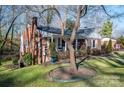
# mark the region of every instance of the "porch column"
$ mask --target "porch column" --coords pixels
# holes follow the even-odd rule
[[[93,48],[93,41],[94,40],[90,39],[91,49]]]
[[[76,39],[75,44],[75,48],[77,52],[78,44],[78,39]]]
[[[65,41],[65,53],[67,50],[67,43]]]
[[[56,48],[58,51],[58,36],[56,39]]]
[[[53,34],[51,34],[51,42],[53,42]]]
[[[86,48],[86,50],[88,46],[88,42],[86,38],[85,40]]]

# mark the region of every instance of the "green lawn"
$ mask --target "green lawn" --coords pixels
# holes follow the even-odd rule
[[[118,53],[114,53],[110,56],[104,57],[97,56],[99,57],[94,57],[94,59],[87,60],[80,65],[80,67],[84,67],[83,66],[92,68],[96,70],[97,71],[97,75],[95,77],[85,80],[80,81],[78,82],[66,83],[48,82],[45,76],[51,70],[57,67],[64,66],[70,65],[69,64],[51,65],[47,66],[39,65],[32,66],[19,69],[14,70],[10,69],[8,69],[4,66],[11,63],[11,61],[6,62],[2,62],[2,66],[0,66],[0,86],[24,86],[31,87],[29,86],[40,87],[60,87],[81,87],[90,86],[94,87],[99,86],[105,86],[103,87],[110,86],[124,86],[124,52],[120,52]]]

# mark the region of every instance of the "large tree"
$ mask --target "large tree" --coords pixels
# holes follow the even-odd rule
[[[83,5],[79,5],[81,6],[73,6],[74,11],[73,14],[74,12],[74,17],[73,26],[71,26],[71,29],[70,28],[70,22],[71,24],[70,20],[67,19],[68,17],[69,12],[68,14],[69,9],[73,8],[68,6],[63,6],[63,10],[59,10],[55,7],[59,7],[57,6],[52,6],[48,9],[45,9],[43,12],[50,10],[55,11],[59,20],[59,22],[61,29],[61,37],[67,44],[69,51],[70,57],[70,61],[71,69],[74,70],[72,71],[76,73],[77,71],[77,67],[75,57],[75,51],[73,47],[73,43],[76,37],[76,33],[78,30],[80,26],[80,18],[84,16],[86,14],[87,6]],[[69,27],[70,30],[72,30],[71,32],[71,36],[68,38],[65,37],[64,30],[67,28],[65,27]],[[63,11],[63,14],[59,12],[62,11]]]

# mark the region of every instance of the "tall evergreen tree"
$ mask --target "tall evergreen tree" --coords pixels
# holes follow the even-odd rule
[[[109,37],[110,39],[107,45],[105,50],[106,50],[107,53],[111,53],[112,51],[112,39],[111,41],[112,29],[113,23],[109,20],[108,20],[104,23],[103,28],[101,32],[101,35],[105,37]]]
[[[106,47],[106,51],[107,53],[111,53],[112,51],[112,40],[110,39],[107,46]]]
[[[102,36],[107,37],[111,37],[112,33],[112,29],[113,23],[109,20],[108,20],[104,23],[102,31],[100,33]]]

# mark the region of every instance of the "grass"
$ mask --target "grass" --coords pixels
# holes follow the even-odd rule
[[[117,53],[113,53],[111,56],[107,57],[103,57],[99,56],[94,58],[94,59],[87,60],[80,65],[80,67],[84,67],[83,66],[92,68],[96,70],[97,71],[97,75],[95,77],[85,80],[84,80],[77,82],[66,83],[52,82],[48,82],[45,76],[51,70],[57,67],[64,66],[66,66],[70,64],[53,65],[45,66],[41,65],[37,65],[23,68],[19,69],[11,70],[13,69],[8,69],[4,66],[11,63],[11,61],[3,62],[2,61],[2,65],[0,67],[0,86],[2,87],[6,86],[17,87],[21,86],[20,87],[28,86],[26,87],[86,87],[90,86],[95,87],[106,87],[110,86],[114,87],[119,86],[117,87],[121,86],[120,87],[124,86],[124,62],[123,60],[124,56],[124,52],[119,52]]]

